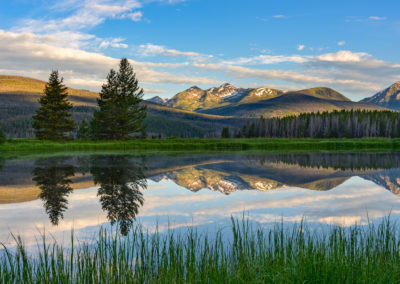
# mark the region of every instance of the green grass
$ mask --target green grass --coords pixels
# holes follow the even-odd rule
[[[400,139],[387,139],[383,138],[371,139],[300,139],[266,138],[234,139],[184,139],[176,138],[174,139],[153,139],[122,141],[71,141],[63,142],[43,141],[31,139],[15,139],[9,140],[5,143],[0,145],[0,154],[28,152],[49,152],[72,151],[123,150],[165,150],[172,151],[205,150],[209,151],[220,150],[267,150],[274,151],[287,150],[294,151],[298,150],[321,151],[365,151],[374,150],[396,151],[400,150]]]
[[[288,229],[279,224],[269,230],[253,227],[246,221],[232,220],[232,230],[228,233],[219,231],[213,236],[199,233],[194,229],[189,228],[186,232],[179,234],[170,231],[166,234],[147,234],[138,226],[127,237],[101,230],[96,243],[82,243],[78,245],[72,236],[72,248],[65,249],[56,244],[49,245],[45,243],[39,246],[39,253],[32,255],[28,253],[20,238],[15,238],[17,242],[17,249],[6,249],[0,257],[0,282],[5,283],[235,283],[398,283],[400,279],[400,243],[398,231],[395,224],[386,219],[380,225],[356,226],[344,229],[335,225],[317,233],[301,223]]]

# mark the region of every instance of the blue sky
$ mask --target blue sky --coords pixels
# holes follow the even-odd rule
[[[356,100],[369,96],[400,79],[400,26],[400,1],[366,1],[356,0],[336,1],[294,0],[290,1],[228,0],[67,0],[60,1],[38,0],[3,1],[0,5],[0,74],[14,74],[46,79],[51,69],[58,69],[64,77],[67,85],[84,89],[99,90],[109,69],[117,67],[118,59],[125,57],[130,59],[146,92],[146,97],[157,95],[168,97],[193,85],[206,88],[228,82],[238,87],[254,87],[263,86],[288,90],[319,86],[331,87]]]

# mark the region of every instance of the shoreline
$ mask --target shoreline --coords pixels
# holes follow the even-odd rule
[[[215,151],[240,151],[251,150],[274,151],[383,151],[400,151],[400,139],[378,138],[336,139],[323,139],[303,138],[299,139],[287,138],[234,138],[230,139],[216,138],[205,139],[201,138],[169,138],[165,139],[151,139],[120,141],[85,141],[81,140],[59,141],[50,141],[31,139],[9,139],[4,143],[0,145],[0,156],[6,154],[36,153],[38,152],[43,153],[77,151],[76,152],[121,150],[124,151],[132,150],[161,151],[175,151],[177,152],[203,150],[212,152]]]

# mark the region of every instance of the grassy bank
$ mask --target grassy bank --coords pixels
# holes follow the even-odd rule
[[[400,139],[387,139],[383,138],[371,139],[293,139],[271,138],[228,139],[152,139],[125,141],[73,141],[63,142],[43,141],[31,139],[15,139],[9,140],[5,143],[0,145],[0,153],[11,152],[46,152],[69,151],[86,151],[109,150],[166,150],[170,151],[195,150],[281,150],[331,150],[335,151],[346,150],[352,151],[382,150],[395,151],[400,150]]]
[[[348,229],[333,227],[317,234],[305,226],[299,225],[289,229],[284,229],[279,224],[272,230],[254,229],[245,222],[233,220],[230,236],[219,233],[211,239],[191,229],[179,235],[173,233],[148,235],[138,228],[126,237],[101,232],[98,241],[93,244],[83,244],[67,249],[54,245],[41,246],[40,254],[34,257],[29,256],[21,240],[17,240],[19,244],[17,249],[6,250],[0,259],[0,280],[4,283],[200,283],[338,283],[398,283],[400,279],[400,246],[397,228],[386,220],[381,225],[365,227],[354,226]]]

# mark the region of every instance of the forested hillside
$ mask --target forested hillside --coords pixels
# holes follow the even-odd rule
[[[354,110],[348,111],[342,110],[342,111],[307,113],[301,114],[297,116],[290,116],[279,118],[261,118],[254,122],[245,124],[240,131],[235,134],[239,137],[276,137],[299,138],[309,137],[314,138],[351,138],[374,137],[381,137],[396,138],[400,137],[400,113],[389,111],[376,111]]]

